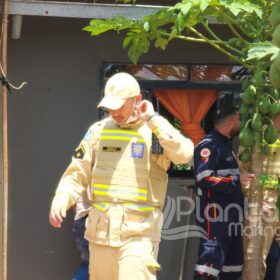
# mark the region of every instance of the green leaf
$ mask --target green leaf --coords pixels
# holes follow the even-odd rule
[[[276,60],[276,58],[279,54],[280,50],[278,47],[278,51],[277,49],[274,54],[273,54],[270,59],[272,62],[275,58]]]
[[[168,40],[164,38],[160,37],[158,37],[155,42],[155,47],[157,48],[161,48],[163,50],[165,49],[168,43]]]
[[[186,3],[183,4],[183,2],[181,6],[180,4],[180,9],[183,15],[187,15],[189,12],[192,6],[192,3],[188,2]]]
[[[225,0],[220,0],[221,4],[228,9],[232,14],[236,16],[240,14],[242,12],[250,13],[254,13],[260,18],[262,18],[262,10],[260,6],[253,3],[252,2],[254,1],[242,0],[237,0],[233,1]]]
[[[97,19],[91,20],[89,25],[83,28],[83,30],[91,33],[91,36],[97,36],[110,30],[116,30],[118,31],[136,26],[137,24],[140,25],[135,21],[126,19],[126,18],[119,16],[118,17],[111,19]]]
[[[190,10],[192,6],[192,3],[190,2],[181,2],[177,3],[174,7],[174,9],[170,8],[169,10],[171,11],[172,10],[180,11],[179,12],[185,15],[188,14],[188,13]]]
[[[255,59],[258,60],[259,60],[267,56],[274,56],[279,53],[279,48],[274,45],[270,42],[266,41],[266,42],[253,43],[251,48],[248,50],[248,54],[246,60],[246,61]]]
[[[209,5],[209,2],[212,0],[201,0],[200,7],[200,8],[202,12],[206,10]]]
[[[176,25],[178,30],[178,34],[179,33],[184,29],[186,22],[186,20],[187,16],[182,13],[179,13],[177,17]]]
[[[123,48],[125,48],[131,43],[132,37],[127,37],[123,40],[122,44]]]
[[[83,28],[83,30],[91,33],[91,36],[96,36],[108,31],[112,29],[112,25],[107,23],[106,20],[96,19],[97,20],[92,20],[89,25]]]
[[[150,42],[148,38],[148,33],[139,31],[140,30],[135,30],[127,33],[127,36],[123,42],[123,47],[125,48],[129,46],[128,55],[128,56],[133,63],[136,64],[140,56],[148,52],[150,46]]]
[[[157,28],[174,22],[176,18],[177,14],[166,9],[163,9],[161,10],[155,14],[147,16],[144,16],[143,21],[144,22],[149,22],[150,28],[151,29],[157,29]]]
[[[219,50],[232,59],[238,61],[246,67],[250,67],[254,68],[254,64],[260,59],[265,58],[267,63],[273,59],[279,51],[270,45],[266,41],[271,39],[271,28],[268,20],[268,16],[271,12],[272,6],[277,0],[194,0],[179,0],[175,6],[168,8],[163,8],[153,14],[144,16],[142,20],[130,20],[123,17],[119,17],[112,19],[94,19],[90,23],[84,30],[95,36],[111,30],[120,31],[125,29],[129,30],[123,42],[123,47],[129,49],[129,56],[132,57],[134,62],[138,60],[139,55],[143,54],[149,49],[150,43],[154,42],[155,46],[164,50],[168,43],[175,38],[192,41],[193,37],[188,37],[190,26],[195,30],[201,30],[196,25],[209,18],[214,18],[218,21],[230,25],[236,38],[236,46],[232,46],[226,47],[226,41],[221,42]],[[134,2],[134,0],[117,0],[125,3]],[[211,39],[209,35],[206,31],[203,35]],[[237,55],[233,48],[240,50]],[[212,25],[210,24],[207,29],[211,31]],[[251,43],[260,41],[264,43]],[[238,32],[243,39],[239,38]],[[206,43],[211,41],[204,40]],[[244,61],[245,57],[248,62]]]
[[[261,185],[262,186],[263,186],[268,182],[271,180],[272,180],[272,176],[270,175],[264,174],[262,174],[257,177]]]

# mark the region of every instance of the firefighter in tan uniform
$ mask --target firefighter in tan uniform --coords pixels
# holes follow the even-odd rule
[[[276,236],[279,228],[279,215],[278,210],[276,205],[279,193],[277,185],[279,185],[280,167],[280,140],[278,136],[278,140],[274,143],[269,145],[269,155],[265,160],[263,164],[263,174],[270,176],[270,178],[265,181],[263,192],[262,218],[263,234],[262,259],[262,269],[261,274],[259,279],[264,279],[266,272],[266,261],[272,242],[274,238],[280,238],[280,236]],[[252,248],[246,248],[249,246],[245,244],[245,267],[244,276],[246,280],[246,274],[251,273],[252,268],[254,271],[255,266],[250,257],[254,257],[254,246],[252,243]],[[274,118],[274,124],[280,133],[280,112]],[[248,164],[240,163],[240,167],[241,171],[248,171],[249,167]],[[244,187],[244,192],[246,196],[248,196],[249,190],[249,185]],[[250,259],[250,263],[246,261]]]
[[[193,145],[191,141],[183,136],[166,120],[155,113],[152,103],[146,100],[141,100],[140,88],[138,83],[131,75],[124,73],[117,73],[106,82],[104,97],[98,106],[106,108],[109,113],[109,117],[92,125],[74,154],[72,161],[63,176],[55,193],[50,212],[50,223],[55,227],[60,227],[67,210],[71,207],[86,187],[90,184],[93,207],[87,219],[85,236],[90,244],[90,279],[98,280],[137,279],[156,279],[156,271],[159,267],[157,260],[158,246],[160,241],[163,218],[162,210],[167,190],[167,170],[172,160],[176,164],[189,162],[193,155]],[[152,153],[152,132],[156,135],[163,149],[163,153]]]

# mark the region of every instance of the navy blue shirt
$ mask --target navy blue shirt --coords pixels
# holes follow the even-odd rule
[[[205,136],[195,149],[194,154],[194,169],[196,180],[196,184],[198,195],[201,195],[203,191],[220,192],[230,193],[233,192],[241,192],[240,178],[238,164],[232,148],[232,141],[218,132],[217,130],[213,130],[211,133]]]

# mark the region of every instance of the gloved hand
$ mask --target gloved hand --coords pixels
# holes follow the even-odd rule
[[[52,226],[56,228],[60,228],[64,218],[66,217],[66,212],[69,207],[68,204],[69,204],[67,199],[65,197],[56,195],[58,196],[55,196],[52,202],[52,203],[49,215],[49,221]]]
[[[149,120],[155,113],[153,105],[150,101],[146,100],[141,100],[136,106],[136,111],[135,113],[138,119],[145,121]]]

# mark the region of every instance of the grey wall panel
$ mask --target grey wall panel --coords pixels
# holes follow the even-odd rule
[[[27,81],[28,85],[18,92],[13,91],[9,98],[9,164],[10,170],[9,217],[8,280],[66,280],[71,278],[72,273],[79,261],[78,254],[75,248],[71,229],[73,216],[69,214],[61,230],[52,229],[48,222],[48,212],[52,196],[59,179],[70,160],[72,154],[89,125],[98,119],[96,104],[100,97],[100,66],[103,61],[128,62],[126,53],[121,46],[121,38],[115,33],[109,33],[93,39],[86,33],[80,30],[89,22],[85,20],[30,17],[23,17],[21,39],[9,41],[9,78],[11,82],[18,84],[23,81]],[[198,48],[190,44],[180,44],[174,41],[165,51],[153,50],[142,58],[142,62],[213,62],[218,60],[225,62],[222,57],[217,57],[217,52],[205,46]]]
[[[78,144],[89,125],[97,119],[96,103],[99,98],[99,88],[98,63],[90,46],[91,40],[88,35],[79,31],[83,25],[73,26],[71,21],[51,21],[46,19],[24,18],[23,32],[20,40],[10,42],[10,80],[17,81],[27,80],[28,84],[22,91],[13,93],[9,99],[10,165],[9,260],[9,280],[24,279],[36,279],[40,280],[59,279],[69,279],[78,263],[78,255],[75,248],[71,230],[72,216],[69,217],[61,230],[52,229],[48,223],[48,213],[51,199],[54,190],[62,173],[69,162],[74,149]]]
[[[194,210],[194,202],[193,193],[190,188],[185,187],[194,184],[189,180],[169,178],[168,192],[164,209],[164,223],[162,233],[162,240],[160,244],[159,257],[159,262],[161,265],[161,269],[158,274],[158,280],[178,280],[183,278],[186,263],[191,263],[191,266],[188,266],[188,271],[193,272],[194,264],[194,260],[196,259],[197,251],[193,251],[190,255],[186,256],[186,250],[188,246],[190,238],[189,236],[192,232],[187,227],[190,223],[192,214]]]

